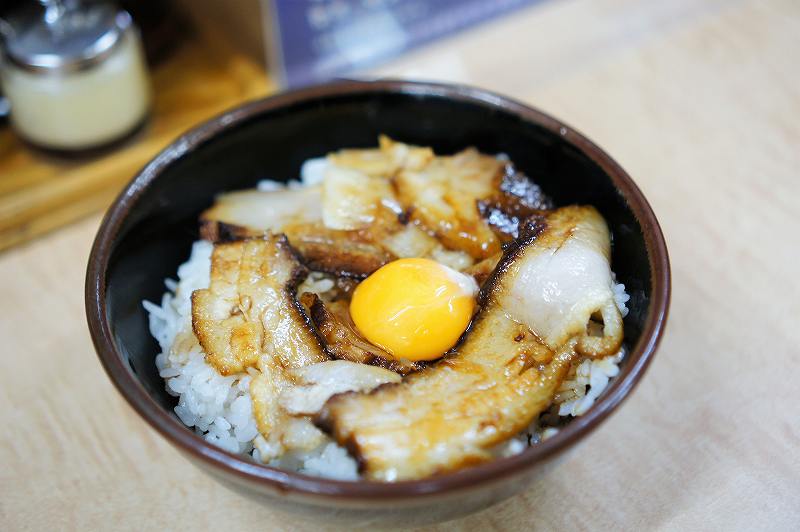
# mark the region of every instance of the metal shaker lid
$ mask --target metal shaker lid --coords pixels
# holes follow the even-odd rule
[[[47,6],[42,14],[15,22],[6,40],[6,55],[10,62],[23,69],[35,72],[72,71],[84,70],[103,61],[113,50],[131,26],[131,18],[128,13],[108,4],[81,4],[67,0],[41,2]]]

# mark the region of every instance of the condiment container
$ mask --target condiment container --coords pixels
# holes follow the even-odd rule
[[[109,4],[79,4],[75,2],[43,2],[46,6],[42,15],[11,23],[6,33],[0,65],[0,78],[3,90],[10,104],[11,124],[24,139],[42,147],[59,150],[81,150],[105,145],[125,136],[143,122],[150,105],[150,88],[139,34],[128,13]]]

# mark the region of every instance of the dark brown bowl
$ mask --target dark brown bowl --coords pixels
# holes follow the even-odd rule
[[[239,107],[207,122],[177,139],[138,173],[111,206],[100,227],[89,259],[85,296],[89,328],[101,362],[121,394],[144,419],[193,462],[226,485],[264,503],[308,515],[337,518],[352,523],[419,524],[445,520],[482,509],[523,489],[560,455],[598,427],[634,389],[654,354],[666,321],[670,295],[670,269],[665,243],[656,218],[645,198],[626,172],[591,141],[560,121],[505,97],[470,87],[400,81],[340,82],[285,93]],[[158,349],[149,332],[142,299],[159,300],[164,282],[186,258],[197,235],[197,216],[222,191],[253,186],[261,178],[284,180],[297,177],[302,161],[342,147],[374,146],[379,133],[446,153],[472,145],[487,153],[507,153],[520,169],[537,181],[559,204],[580,203],[594,204],[606,218],[613,233],[613,268],[630,293],[630,312],[625,319],[626,343],[630,349],[619,374],[589,412],[543,443],[531,447],[521,454],[426,480],[391,483],[333,481],[270,468],[212,446],[183,425],[172,411],[176,400],[167,394],[153,362]]]

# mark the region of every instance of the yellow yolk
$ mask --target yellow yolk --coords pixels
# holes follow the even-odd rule
[[[357,328],[366,339],[385,350],[395,358],[415,361],[436,359],[454,345],[469,323],[476,303],[475,298],[478,288],[473,278],[429,259],[409,258],[394,261],[383,266],[358,285],[353,294],[350,306],[350,313]]]

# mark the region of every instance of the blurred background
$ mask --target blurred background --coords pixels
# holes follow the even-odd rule
[[[5,121],[0,126],[0,249],[9,247],[103,208],[134,171],[182,131],[236,104],[282,90],[345,76],[368,76],[419,47],[539,4],[542,0],[322,0],[149,0],[110,2],[103,0],[6,0],[0,12],[3,39],[2,90],[6,94],[0,106]],[[464,81],[464,61],[451,53],[392,69],[385,74]],[[494,60],[503,64],[513,59],[499,54]]]
[[[790,1],[766,2],[762,8],[741,0],[601,0],[226,0],[132,0],[113,3],[100,0],[4,0],[0,12],[3,41],[0,117],[0,251],[104,208],[135,171],[180,133],[234,105],[285,89],[336,78],[388,76],[470,83],[537,104],[569,121],[574,115],[580,128],[618,129],[627,117],[603,112],[603,97],[631,96],[621,113],[636,113],[643,97],[660,98],[653,90],[661,90],[675,111],[701,117],[722,104],[715,85],[728,94],[737,86],[720,82],[719,72],[730,71],[739,83],[743,65],[780,49],[791,50],[798,6]],[[658,44],[664,47],[657,64],[644,64],[620,77],[598,68],[620,61],[636,62],[635,55]],[[754,24],[735,20],[741,10],[757,9],[768,30],[748,30]],[[715,20],[710,26],[680,49],[677,42],[683,31]],[[589,72],[598,78],[579,88],[569,84]],[[576,112],[581,105],[597,123]]]

